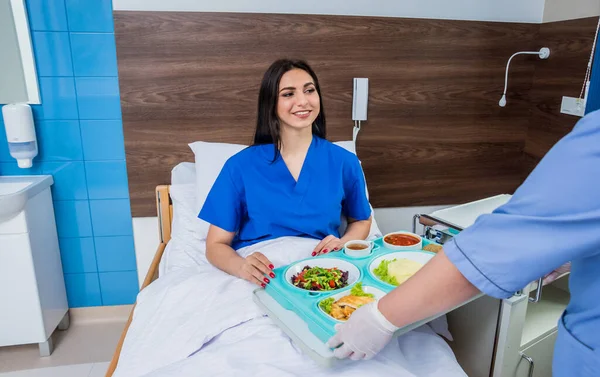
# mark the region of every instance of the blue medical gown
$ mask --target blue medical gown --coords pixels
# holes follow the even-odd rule
[[[340,237],[339,229],[342,214],[356,220],[367,220],[371,215],[371,209],[367,199],[364,175],[356,155],[324,139],[314,135],[297,181],[292,176],[283,159],[279,157],[274,161],[274,144],[267,144],[248,147],[230,158],[225,164],[208,195],[199,217],[211,224],[230,232],[236,232],[231,246],[236,250],[260,241],[286,236],[296,236],[322,239],[329,235]]]
[[[600,377],[600,112],[594,112],[579,121],[575,128],[551,149],[526,180],[516,191],[510,201],[490,214],[480,216],[472,226],[466,229],[444,246],[447,256],[468,280],[484,293],[499,298],[507,298],[528,284],[557,268],[568,261],[572,261],[570,280],[571,299],[558,325],[559,331],[554,355],[553,376],[589,376]]]

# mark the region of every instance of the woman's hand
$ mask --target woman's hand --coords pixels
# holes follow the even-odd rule
[[[259,286],[264,287],[271,281],[265,276],[276,277],[272,270],[274,266],[261,252],[254,252],[242,260],[242,262],[239,266],[237,276]]]
[[[315,248],[312,253],[312,256],[320,255],[326,253],[340,250],[343,246],[343,241],[333,235],[329,235],[320,242]]]

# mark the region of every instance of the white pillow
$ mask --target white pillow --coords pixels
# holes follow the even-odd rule
[[[247,147],[246,145],[223,143],[214,143],[198,141],[189,144],[195,156],[197,195],[196,199],[197,209],[196,215],[198,214],[203,205],[210,190],[226,161],[232,156]],[[368,239],[381,237],[381,233],[373,215],[373,219]],[[343,141],[333,143],[355,154],[354,143],[351,141]],[[208,231],[209,224],[200,219],[202,226],[200,230],[202,239],[205,239]],[[342,215],[342,222],[340,228],[341,235],[345,231],[347,224],[346,218]],[[368,199],[368,189],[366,187]],[[372,214],[373,209],[371,205]]]

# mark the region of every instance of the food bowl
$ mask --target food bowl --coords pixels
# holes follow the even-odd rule
[[[375,247],[375,249],[380,248],[371,241],[361,240],[352,240],[347,242],[344,246],[344,254],[345,254],[351,257],[357,258],[369,256],[372,252]]]
[[[420,250],[422,247],[422,238],[418,235],[414,233],[403,231],[399,231],[386,234],[383,238],[383,243],[386,248],[392,250]]]
[[[326,293],[340,290],[351,286],[359,280],[361,276],[360,270],[353,264],[344,260],[335,258],[315,258],[307,260],[300,261],[288,267],[285,273],[285,280],[289,285],[292,288],[298,291],[307,292],[311,292]],[[343,271],[347,271],[348,273],[347,285],[343,287],[333,289],[313,290],[306,289],[295,286],[292,282],[292,277],[295,276],[303,270],[305,266],[312,267],[332,268],[335,267]]]
[[[342,298],[351,294],[351,289],[348,289],[329,296],[318,301],[317,306],[320,312],[324,315],[340,323],[344,322],[344,320],[337,319],[332,315],[328,313],[321,307],[320,303],[330,298],[334,298],[334,302]],[[363,292],[372,294],[375,296],[374,299],[377,300],[381,299],[386,293],[379,289],[372,286],[363,286],[362,288]]]
[[[385,260],[387,261],[391,261],[395,259],[399,260],[402,259],[407,259],[418,263],[424,265],[436,255],[434,253],[426,252],[419,252],[407,251],[403,252],[397,252],[385,254],[378,257],[372,260],[369,266],[368,270],[372,277],[377,280],[393,288],[396,286],[383,280],[377,276],[374,272],[376,268],[380,266],[381,262]]]

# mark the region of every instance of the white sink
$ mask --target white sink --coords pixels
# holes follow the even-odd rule
[[[41,175],[39,176],[0,176],[0,222],[6,221],[19,213],[24,209],[28,199],[33,197],[53,184],[53,179],[51,175]]]

